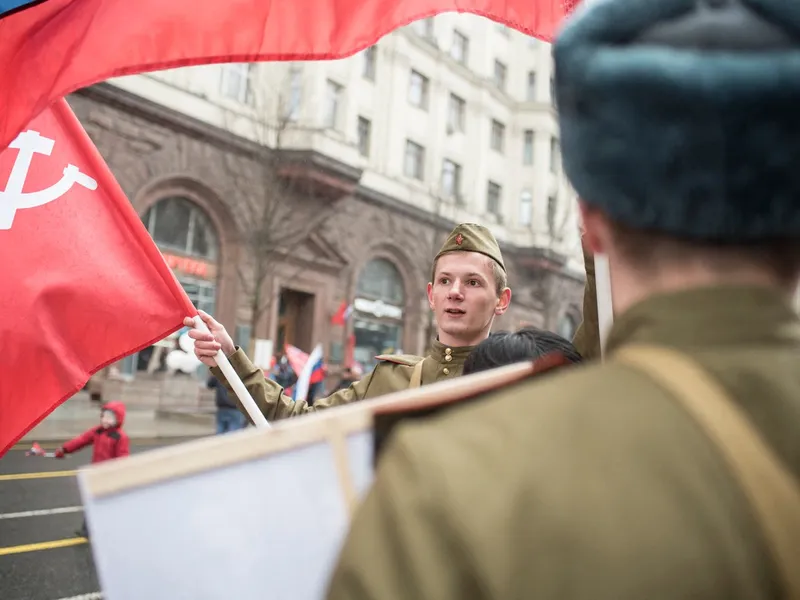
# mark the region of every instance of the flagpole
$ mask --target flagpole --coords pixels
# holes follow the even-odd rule
[[[595,277],[598,314],[598,322],[601,350],[601,355],[605,355],[605,348],[608,335],[614,320],[613,313],[613,303],[611,289],[611,280],[609,264],[607,255],[599,254],[595,254],[594,258],[595,264]]]
[[[256,427],[267,428],[271,427],[263,414],[258,408],[255,402],[222,350],[219,350],[214,358],[223,373]],[[210,333],[210,331],[205,323],[199,315],[194,317],[194,323],[197,328],[205,333]]]

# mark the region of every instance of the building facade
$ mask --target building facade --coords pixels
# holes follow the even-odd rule
[[[387,352],[423,353],[433,326],[425,294],[432,258],[454,223],[466,221],[486,224],[501,241],[513,294],[511,310],[496,322],[499,330],[534,324],[571,336],[580,320],[583,274],[574,195],[561,172],[557,127],[552,99],[550,46],[473,15],[444,14],[398,30],[350,59],[324,62],[209,65],[117,79],[73,94],[69,102],[110,166],[193,303],[225,324],[242,347],[250,348],[255,339],[271,340],[277,353],[288,342],[308,351],[321,342],[331,366],[342,363],[348,339],[355,339],[354,358],[369,368],[376,354]],[[135,378],[155,369],[152,348],[115,366],[114,371]],[[331,318],[343,305],[352,307],[345,325],[332,325]]]

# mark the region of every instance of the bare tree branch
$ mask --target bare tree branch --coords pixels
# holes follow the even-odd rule
[[[236,219],[239,226],[240,238],[247,260],[238,266],[238,276],[249,307],[251,338],[255,340],[258,323],[270,310],[275,299],[270,285],[281,266],[284,275],[289,264],[296,268],[288,272],[289,279],[296,277],[304,268],[292,260],[292,256],[303,245],[310,234],[321,228],[334,208],[329,204],[323,204],[311,191],[303,177],[286,171],[287,153],[285,146],[286,134],[296,126],[293,113],[296,107],[289,106],[284,93],[273,84],[251,76],[248,104],[241,112],[230,111],[224,116],[231,128],[245,120],[249,129],[249,135],[259,145],[248,158],[230,155],[225,156],[224,166],[228,187],[239,199]],[[304,205],[308,200],[315,206],[310,210]]]

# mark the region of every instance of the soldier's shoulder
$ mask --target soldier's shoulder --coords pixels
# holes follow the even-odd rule
[[[383,363],[394,364],[413,367],[425,357],[405,354],[387,355],[379,355],[375,357],[379,362],[379,364]]]
[[[556,447],[569,442],[576,427],[591,429],[615,417],[629,423],[630,414],[649,410],[650,402],[642,402],[641,397],[659,392],[648,378],[632,372],[621,364],[586,364],[560,368],[542,376],[535,376],[492,389],[472,398],[470,402],[457,410],[433,418],[419,425],[419,433],[433,444],[470,447],[478,452],[505,454],[508,442],[517,444],[520,448],[548,440]],[[603,435],[599,431],[590,435]]]

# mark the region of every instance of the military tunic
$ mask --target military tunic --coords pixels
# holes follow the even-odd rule
[[[707,599],[748,600],[784,598],[762,531],[743,492],[712,441],[676,400],[643,373],[613,361],[602,364],[576,366],[547,378],[528,381],[488,394],[485,400],[399,430],[380,463],[376,483],[355,518],[330,587],[329,599],[434,600],[541,598],[609,600]],[[800,321],[787,301],[767,289],[734,286],[693,290],[653,297],[628,310],[614,323],[607,346],[610,353],[639,342],[675,348],[699,362],[723,387],[790,471],[800,479]]]
[[[421,385],[443,381],[461,375],[465,360],[474,347],[448,347],[435,339],[428,357],[405,355],[384,355],[377,357],[380,361],[373,371],[364,378],[325,398],[317,399],[311,407],[304,401],[295,402],[291,397],[284,394],[281,386],[266,377],[261,369],[255,366],[240,348],[229,357],[231,364],[244,383],[257,405],[268,421],[297,416],[319,410],[379,396],[407,389],[410,385],[415,366],[424,359],[421,375]],[[242,410],[241,406],[218,366],[210,369],[215,377],[224,382]]]

